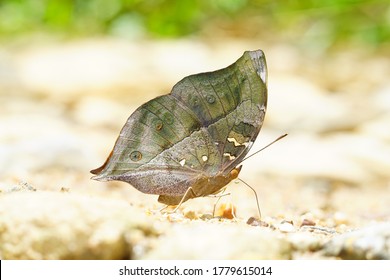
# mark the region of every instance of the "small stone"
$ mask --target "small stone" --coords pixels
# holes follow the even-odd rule
[[[198,219],[198,217],[195,212],[191,210],[191,211],[186,212],[184,215],[184,217],[191,220]]]
[[[216,211],[215,216],[224,218],[228,219],[232,219],[236,217],[236,208],[234,205],[225,203],[222,203],[218,208]]]
[[[317,224],[313,221],[308,219],[303,219],[302,224],[301,222],[301,227],[304,226],[314,226]]]
[[[247,221],[246,223],[249,225],[254,226],[267,227],[271,226],[268,223],[259,219],[254,217],[250,217]]]
[[[278,228],[279,228],[280,231],[285,233],[294,232],[295,232],[295,228],[292,222],[293,221],[282,221]]]
[[[203,220],[210,220],[214,218],[213,215],[209,214],[204,214],[200,216],[200,219]]]

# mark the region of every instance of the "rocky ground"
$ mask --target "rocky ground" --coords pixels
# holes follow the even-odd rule
[[[0,47],[0,259],[390,259],[390,80],[390,59],[384,54],[350,49],[329,54],[305,53],[292,46],[269,44],[257,41],[234,41],[213,43],[191,40],[149,42],[133,42],[109,39],[91,39],[68,42],[33,42],[29,44],[14,43]],[[156,196],[142,194],[125,183],[91,181],[89,171],[103,163],[128,116],[141,104],[158,95],[168,93],[173,85],[183,77],[190,74],[222,68],[234,62],[244,51],[258,48],[265,50],[269,69],[269,106],[264,126],[252,151],[256,151],[282,134],[289,133],[288,137],[245,162],[240,178],[256,189],[262,213],[260,222],[253,192],[240,182],[230,184],[226,195],[216,206],[216,214],[212,215],[216,198],[200,198],[186,202],[174,213],[157,211],[161,207]]]

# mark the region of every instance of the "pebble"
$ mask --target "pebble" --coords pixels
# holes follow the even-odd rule
[[[201,220],[210,220],[214,218],[212,214],[211,214],[205,213],[207,214],[202,214],[200,217]]]
[[[250,217],[247,221],[246,223],[249,225],[254,226],[266,227],[270,227],[270,225],[266,222],[254,217]]]
[[[296,230],[292,222],[282,221],[284,222],[282,222],[278,225],[278,229],[282,232],[284,233],[288,233],[295,232]]]
[[[220,217],[227,219],[232,219],[236,217],[236,207],[230,203],[229,204],[223,203],[221,203],[215,212],[215,216]]]
[[[184,217],[191,220],[198,219],[198,215],[194,212],[196,211],[189,210],[191,211],[188,211],[184,213]]]
[[[313,221],[308,219],[303,219],[302,224],[301,222],[301,227],[304,226],[314,226],[317,224]]]

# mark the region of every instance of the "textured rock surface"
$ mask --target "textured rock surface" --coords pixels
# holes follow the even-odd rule
[[[371,226],[351,232],[343,234],[334,238],[326,244],[323,251],[326,256],[330,256],[339,257],[343,259],[358,259],[377,260],[390,259],[390,223],[384,223]]]
[[[154,233],[152,225],[146,215],[122,201],[88,197],[66,193],[40,192],[13,192],[0,196],[0,258],[5,259],[125,259],[133,257],[134,242],[141,243],[140,237]]]
[[[276,234],[271,230],[264,228],[260,228],[250,227],[244,224],[224,224],[223,222],[216,224],[205,223],[203,220],[199,222],[193,222],[184,226],[182,225],[175,225],[167,231],[166,235],[159,240],[159,244],[155,249],[144,256],[147,259],[290,259],[292,251],[290,247],[290,243]]]

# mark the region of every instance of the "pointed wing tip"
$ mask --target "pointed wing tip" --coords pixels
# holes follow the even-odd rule
[[[99,174],[101,170],[101,167],[98,168],[91,170],[90,169],[90,173],[94,175],[94,177],[93,175],[90,179],[94,180],[98,180],[99,182]]]
[[[90,171],[91,174],[97,175],[102,171],[103,167],[102,165],[101,167],[91,170]]]
[[[264,52],[260,49],[251,51],[246,51],[244,52],[249,54],[249,55],[252,59],[261,60],[265,60],[265,56]]]
[[[260,49],[252,51],[247,51],[244,53],[248,53],[253,62],[259,76],[263,81],[266,86],[267,84],[267,78],[268,74],[266,60],[264,52]]]
[[[99,181],[107,181],[106,177],[108,177],[103,173],[102,172],[105,167],[105,165],[101,166],[101,167],[91,170],[90,171],[91,174],[93,174],[95,175],[90,178],[91,179]]]
[[[264,56],[264,52],[260,49],[256,49],[258,50],[248,51],[247,52],[258,55],[259,56]]]

